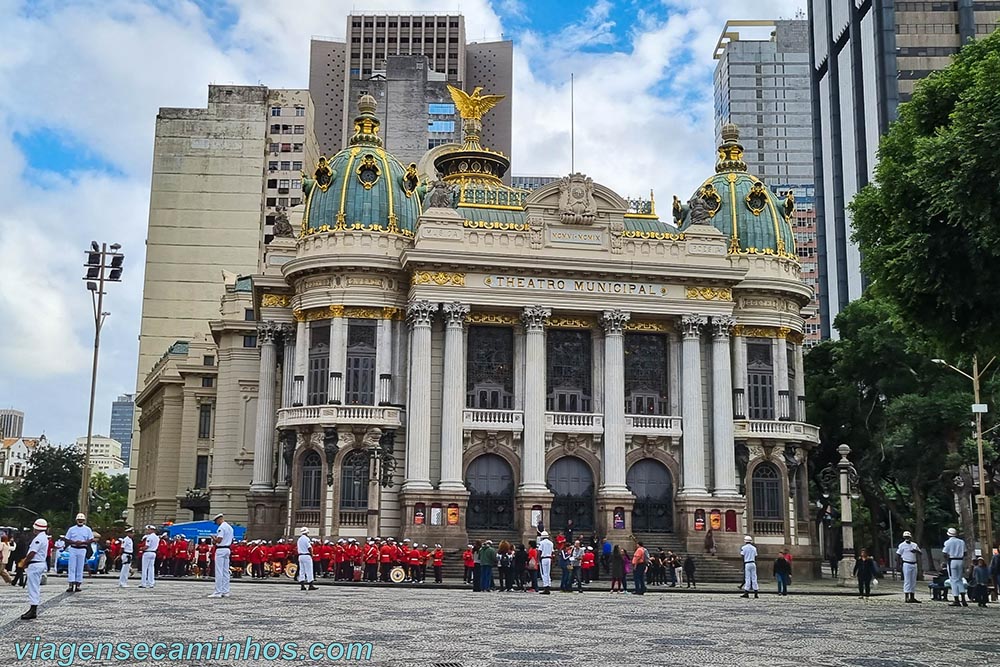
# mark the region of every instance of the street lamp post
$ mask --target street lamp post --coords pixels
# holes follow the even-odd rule
[[[993,542],[992,529],[991,507],[986,491],[986,472],[984,464],[984,458],[982,416],[988,409],[985,403],[981,403],[980,380],[996,359],[994,356],[981,370],[978,363],[978,356],[974,354],[972,374],[967,373],[941,359],[932,359],[933,363],[947,367],[971,380],[973,384],[974,402],[972,406],[972,411],[975,415],[979,478],[979,493],[976,498],[982,554],[986,558],[992,551]]]
[[[847,581],[853,571],[855,549],[854,544],[852,501],[858,497],[857,489],[859,478],[857,471],[848,458],[851,450],[847,444],[842,444],[836,449],[841,457],[835,466],[828,466],[821,473],[821,478],[828,489],[833,483],[834,477],[838,479],[841,509],[842,551],[841,560],[838,570],[839,586],[847,586]]]
[[[104,287],[107,282],[120,282],[123,268],[124,255],[120,251],[121,246],[116,243],[109,245],[105,243],[98,245],[96,241],[92,241],[89,249],[85,252],[87,259],[85,266],[87,271],[83,279],[87,281],[86,286],[92,297],[95,329],[88,423],[80,497],[80,512],[87,514],[89,509],[90,455],[92,441],[94,409],[101,330],[108,313],[103,310]]]

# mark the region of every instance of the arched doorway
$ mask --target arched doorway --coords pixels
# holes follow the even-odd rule
[[[632,515],[632,527],[634,532],[673,532],[673,484],[669,469],[659,461],[647,458],[639,460],[628,471],[626,481],[627,485],[636,497]]]
[[[564,530],[569,520],[573,521],[574,531],[589,531],[594,529],[594,482],[592,473],[588,465],[578,457],[566,456],[555,461],[549,469],[546,483],[554,495],[551,513],[551,529],[556,530]]]
[[[470,492],[467,516],[467,529],[472,530],[508,530],[514,528],[514,483],[512,469],[505,459],[495,454],[484,454],[473,460],[466,471],[466,484]]]

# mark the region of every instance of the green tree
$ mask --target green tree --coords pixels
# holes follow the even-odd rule
[[[43,516],[55,526],[68,525],[69,517],[76,513],[81,484],[83,457],[75,448],[65,448],[46,444],[37,446],[31,454],[30,466],[17,493],[17,503]]]
[[[997,349],[995,331],[1000,329],[1000,186],[1000,39],[1000,30],[966,45],[948,68],[921,81],[909,102],[900,106],[899,117],[881,141],[874,182],[862,190],[850,205],[854,223],[854,237],[861,249],[863,271],[895,306],[905,321],[924,330],[937,345],[956,354]]]

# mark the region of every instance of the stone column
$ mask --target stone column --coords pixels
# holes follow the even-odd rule
[[[604,396],[603,407],[604,411],[603,482],[601,491],[605,493],[629,493],[625,481],[626,476],[625,417],[624,336],[624,327],[630,318],[630,313],[618,310],[603,311],[601,320],[605,331],[604,344]]]
[[[289,323],[281,325],[283,344],[282,389],[281,405],[283,409],[292,407],[294,400],[294,373],[296,343],[295,326]],[[276,483],[280,487],[287,488],[286,480],[287,468],[285,457],[281,454],[278,458]]]
[[[376,344],[376,368],[378,380],[378,386],[376,401],[377,405],[387,405],[392,403],[392,319],[381,319],[377,321]]]
[[[275,415],[274,405],[276,376],[276,351],[275,338],[279,331],[279,325],[273,322],[260,322],[257,327],[257,336],[261,351],[258,388],[258,399],[255,432],[253,474],[251,492],[267,492],[273,488],[273,450]]]
[[[538,306],[529,306],[523,309],[522,318],[525,331],[525,361],[524,422],[522,468],[522,478],[519,491],[523,493],[548,492],[545,482],[545,417],[546,399],[545,390],[546,358],[544,326],[546,318],[551,315],[551,309]]]
[[[794,392],[796,409],[795,417],[798,422],[806,422],[805,376],[804,369],[803,348],[802,344],[796,344],[794,348],[795,380]]]
[[[293,389],[293,406],[302,406],[305,402],[305,377],[307,372],[308,362],[308,357],[309,333],[307,324],[304,320],[297,322],[296,330],[294,364]]]
[[[775,378],[775,387],[777,395],[776,414],[777,419],[786,421],[790,419],[790,405],[787,348],[785,337],[780,337],[773,340],[772,345],[772,352],[774,359],[773,365]]]
[[[746,340],[741,334],[740,327],[736,326],[733,331],[732,342],[734,363],[733,364],[733,378],[734,408],[733,412],[734,418],[742,420],[747,418],[747,398],[746,394],[747,374],[747,359]]]
[[[330,321],[329,362],[328,360],[329,377],[327,401],[331,404],[344,404],[344,375],[346,367],[347,328],[348,322],[340,311]]]
[[[430,479],[430,438],[431,428],[430,413],[431,343],[431,321],[438,305],[425,300],[413,300],[407,306],[407,317],[411,328],[410,341],[410,358],[408,403],[407,407],[406,464],[406,477],[402,488],[403,492],[432,490]]]
[[[714,496],[737,496],[734,433],[732,399],[732,376],[730,342],[730,333],[736,321],[730,316],[712,317],[712,355],[713,433]]]
[[[514,390],[513,410],[524,411],[525,362],[525,334],[521,327],[515,327],[513,337]]]
[[[470,310],[469,305],[458,302],[453,302],[442,305],[446,324],[445,328],[441,438],[441,471],[439,489],[443,491],[466,491],[462,478],[463,426],[462,415],[465,393],[465,358],[464,329],[465,319]]]
[[[681,384],[680,380],[681,368],[681,357],[680,353],[681,349],[680,340],[677,333],[672,332],[668,334],[668,384],[670,415],[675,416],[680,415],[680,408]]]
[[[682,406],[683,428],[683,486],[682,495],[706,495],[705,470],[705,444],[704,439],[701,349],[701,333],[707,322],[707,317],[701,315],[694,314],[682,316],[683,340],[683,387]]]

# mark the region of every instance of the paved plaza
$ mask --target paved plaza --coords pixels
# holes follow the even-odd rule
[[[984,665],[1000,659],[1000,646],[993,631],[1000,613],[996,608],[952,609],[939,602],[904,606],[901,594],[885,595],[865,601],[846,596],[800,595],[781,598],[769,593],[757,601],[740,599],[736,593],[650,594],[643,597],[593,592],[544,596],[526,593],[473,594],[467,591],[380,587],[374,589],[321,585],[321,590],[305,594],[296,585],[235,583],[229,599],[207,599],[212,583],[160,581],[154,590],[119,589],[113,580],[87,580],[83,593],[68,595],[60,578],[43,587],[43,603],[38,620],[27,622],[16,620],[25,607],[23,590],[0,585],[0,664],[13,665],[15,642],[65,642],[106,641],[137,642],[243,641],[249,636],[260,642],[372,642],[371,665],[458,667],[541,665],[546,666],[765,666],[912,667],[927,665]],[[132,661],[118,664],[171,665],[237,665],[282,664],[264,661]],[[30,665],[57,665],[58,660],[23,660]],[[300,659],[299,665],[335,663]],[[76,660],[73,665],[115,663]]]

